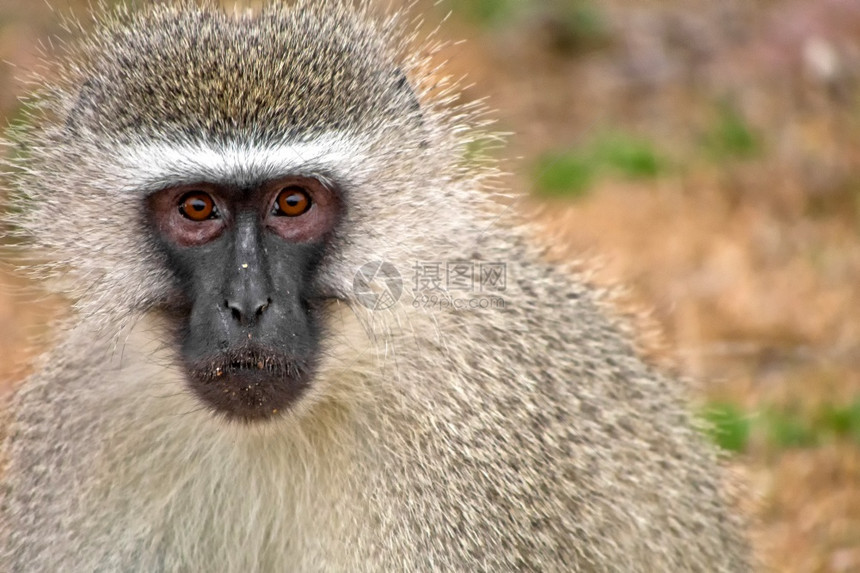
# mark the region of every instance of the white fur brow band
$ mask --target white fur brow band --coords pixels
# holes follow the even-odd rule
[[[239,142],[232,144],[182,143],[176,144],[161,142],[126,146],[117,152],[122,178],[135,189],[152,190],[167,186],[205,181],[244,184],[294,173],[309,175],[317,173],[346,176],[351,169],[361,164],[360,147],[357,142],[339,136],[324,136],[312,141],[258,146],[248,143]]]

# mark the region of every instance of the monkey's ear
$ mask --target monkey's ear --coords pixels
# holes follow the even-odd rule
[[[395,97],[400,98],[406,103],[406,107],[416,120],[421,127],[424,122],[423,111],[420,102],[406,74],[402,68],[396,68],[391,75],[391,82]]]
[[[84,125],[96,125],[96,111],[104,101],[103,97],[101,87],[97,81],[91,78],[84,81],[78,91],[73,104],[69,110],[65,122],[65,129],[72,134],[77,134]]]

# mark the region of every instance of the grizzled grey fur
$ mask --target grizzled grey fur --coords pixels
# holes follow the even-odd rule
[[[457,93],[403,30],[414,27],[401,13],[379,17],[364,3],[305,0],[292,7],[270,2],[258,12],[226,12],[210,4],[162,4],[137,11],[121,8],[99,14],[96,29],[59,56],[43,88],[30,99],[33,121],[10,135],[20,150],[8,168],[14,206],[12,219],[48,284],[76,302],[60,341],[16,394],[3,458],[0,558],[4,571],[273,571],[493,571],[742,572],[750,568],[746,537],[720,491],[724,477],[715,454],[690,417],[682,385],[638,358],[625,326],[579,273],[550,266],[492,199],[494,167],[465,160],[467,144],[483,129],[483,108],[451,101]],[[144,196],[165,186],[203,179],[264,181],[282,168],[338,182],[348,204],[321,271],[329,297],[323,358],[307,396],[279,418],[254,425],[231,422],[205,408],[187,391],[162,311],[175,286],[142,215]],[[505,308],[466,308],[413,304],[412,268],[418,261],[506,262]],[[372,312],[358,301],[352,285],[357,268],[370,261],[389,261],[403,274],[406,291],[393,309]]]

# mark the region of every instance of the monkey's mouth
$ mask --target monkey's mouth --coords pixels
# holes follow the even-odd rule
[[[280,415],[299,399],[309,385],[310,365],[277,352],[260,349],[244,349],[239,351],[227,352],[189,365],[189,380],[192,390],[209,406],[229,418],[249,422],[268,419]]]

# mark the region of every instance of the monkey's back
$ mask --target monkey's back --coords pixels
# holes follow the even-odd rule
[[[489,570],[598,571],[747,571],[749,550],[741,522],[726,503],[722,489],[726,484],[713,449],[696,428],[688,409],[684,384],[653,369],[637,356],[632,343],[610,308],[583,280],[541,263],[537,254],[513,237],[487,239],[489,244],[509,243],[505,250],[482,249],[482,260],[509,260],[506,308],[454,313],[445,319],[435,318],[439,333],[430,335],[412,355],[414,370],[432,373],[429,381],[408,385],[412,403],[424,405],[398,426],[412,429],[415,449],[436,463],[403,465],[403,473],[416,472],[411,479],[385,480],[381,487],[392,489],[394,498],[402,495],[416,515],[435,504],[447,505],[446,518],[414,521],[416,539],[430,527],[433,539],[456,539],[462,567],[472,558]],[[397,484],[433,484],[423,496],[401,491]]]

